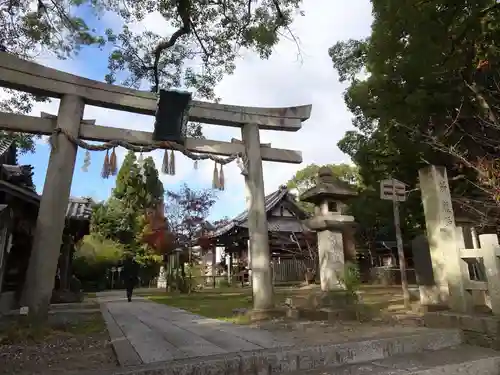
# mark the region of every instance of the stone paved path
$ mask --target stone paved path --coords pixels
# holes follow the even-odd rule
[[[293,342],[279,337],[271,332],[255,328],[240,326],[230,323],[199,316],[180,309],[148,301],[139,297],[128,303],[121,295],[107,293],[99,295],[99,300],[119,361],[123,365],[132,365],[194,357],[199,357],[282,346],[292,346]]]

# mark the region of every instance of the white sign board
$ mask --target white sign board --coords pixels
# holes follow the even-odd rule
[[[393,200],[397,201],[402,202],[406,200],[406,185],[403,183],[395,179],[388,179],[380,181],[380,195],[381,199],[386,200]]]

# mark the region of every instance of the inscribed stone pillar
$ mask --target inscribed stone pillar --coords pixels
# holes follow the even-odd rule
[[[320,276],[321,289],[324,291],[329,291],[343,289],[342,280],[344,269],[344,252],[342,231],[324,230],[317,233],[318,241]]]
[[[430,298],[439,303],[447,304],[456,311],[467,311],[466,299],[461,272],[461,261],[457,248],[455,220],[453,210],[446,169],[442,167],[432,165],[419,170],[419,178],[426,223],[427,233],[434,278],[436,284],[435,295]]]

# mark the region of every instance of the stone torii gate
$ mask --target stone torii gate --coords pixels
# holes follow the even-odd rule
[[[265,310],[273,307],[273,302],[267,220],[265,210],[262,160],[300,164],[303,158],[300,151],[270,148],[260,144],[259,129],[282,131],[298,131],[304,121],[310,117],[311,105],[283,108],[266,108],[248,107],[193,101],[189,110],[189,120],[209,124],[242,128],[242,142],[225,142],[187,138],[185,148],[192,152],[226,156],[241,154],[246,156],[247,162],[245,180],[250,199],[248,199],[250,247],[253,269],[252,276],[254,300],[254,309]],[[129,89],[84,78],[20,59],[0,51],[0,87],[8,88],[61,99],[57,118],[43,118],[0,112],[0,129],[16,132],[51,135],[57,128],[78,139],[107,142],[113,140],[124,141],[141,147],[154,144],[152,133],[94,125],[82,119],[85,104],[106,108],[154,116],[157,108],[157,96],[149,92]],[[77,151],[77,146],[60,132],[56,136],[58,146],[51,151],[39,212],[25,288],[26,300],[30,309],[30,314],[45,316],[50,301],[60,248],[66,207],[68,203]]]

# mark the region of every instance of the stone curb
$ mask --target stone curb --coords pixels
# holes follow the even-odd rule
[[[143,363],[133,346],[125,336],[113,317],[104,303],[100,304],[100,310],[106,324],[113,350],[114,351],[120,366],[133,366],[140,365]]]
[[[500,367],[500,353],[493,351],[475,347],[459,346],[452,348],[447,348],[431,352],[427,352],[423,355],[419,353],[412,353],[368,362],[349,364],[327,368],[319,368],[307,371],[297,371],[288,374],[291,375],[304,375],[304,373],[310,375],[350,375],[354,374],[361,375],[442,375],[475,375],[479,374],[484,375],[498,375],[498,370]]]
[[[462,344],[462,338],[460,332],[455,330],[437,330],[421,333],[408,335],[342,343],[318,345],[309,347],[292,346],[237,353],[185,359],[119,369],[105,374],[110,375],[245,375],[271,375],[294,371],[303,371],[321,367],[336,366],[344,364],[366,362],[385,358],[395,355],[420,352],[428,350],[437,350]]]

